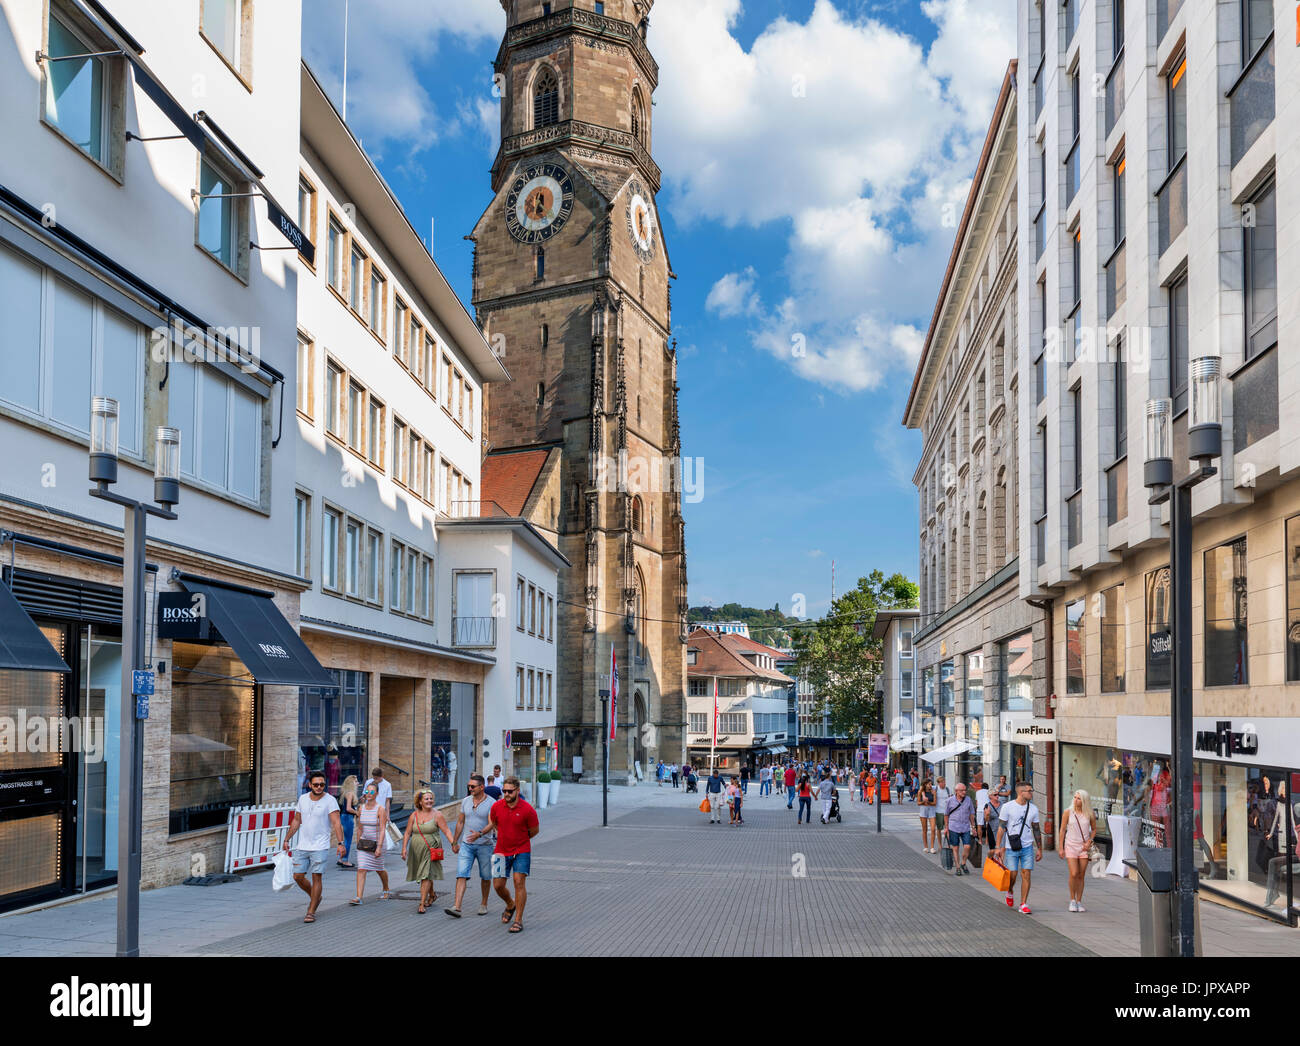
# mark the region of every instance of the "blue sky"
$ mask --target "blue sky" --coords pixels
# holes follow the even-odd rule
[[[683,453],[704,461],[703,498],[685,506],[691,604],[731,602],[820,615],[828,607],[832,558],[840,591],[874,568],[917,576],[917,499],[911,481],[921,437],[899,423],[975,162],[1007,63],[1014,54],[1014,0],[656,0],[648,41],[661,69],[653,114],[653,152],[665,178],[658,204],[674,270],[673,332],[678,344]],[[489,172],[500,132],[491,68],[506,21],[498,0],[351,0],[347,118],[419,229],[433,237],[435,259],[468,305],[472,251],[464,239],[490,199]],[[304,0],[304,55],[337,103],[341,101],[344,0]]]

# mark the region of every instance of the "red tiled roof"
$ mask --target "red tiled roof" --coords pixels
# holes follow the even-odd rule
[[[774,670],[762,668],[748,661],[736,651],[737,644],[729,644],[727,640],[744,639],[733,635],[719,635],[705,628],[696,628],[688,635],[688,648],[697,650],[696,664],[687,666],[687,676],[713,676],[737,678],[756,678],[783,683],[793,682],[792,678]]]
[[[531,493],[550,452],[549,447],[519,451],[508,451],[489,454],[483,463],[481,473],[481,497],[484,502],[496,502],[509,516],[521,516]]]
[[[786,656],[779,650],[745,636],[730,632],[727,637],[736,641],[738,645],[750,651],[754,651],[763,653],[774,658],[780,658]]]

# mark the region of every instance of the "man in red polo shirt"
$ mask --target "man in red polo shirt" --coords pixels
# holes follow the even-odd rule
[[[787,809],[792,809],[793,805],[797,775],[793,764],[787,764],[784,774],[784,783],[786,788],[787,798]]]
[[[514,776],[507,776],[502,783],[502,799],[493,804],[485,830],[481,833],[469,833],[467,841],[473,843],[479,835],[487,836],[496,830],[497,840],[491,859],[493,886],[506,905],[502,923],[510,923],[509,933],[522,932],[522,918],[526,902],[526,878],[530,871],[531,839],[540,832],[537,811],[520,796],[520,780]],[[512,898],[506,884],[507,877],[512,877],[516,895]]]

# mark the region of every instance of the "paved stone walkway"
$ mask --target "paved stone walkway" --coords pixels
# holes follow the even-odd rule
[[[884,809],[884,833],[875,833],[875,808],[845,803],[843,824],[798,826],[781,798],[748,797],[745,826],[709,825],[696,808],[700,797],[644,785],[610,791],[610,829],[600,829],[600,795],[593,787],[565,787],[560,805],[542,811],[524,933],[510,936],[500,921],[502,902],[493,894],[489,917],[477,918],[477,882],[471,882],[465,917],[457,921],[443,915],[455,880],[439,883],[439,905],[422,917],[415,913],[417,890],[390,856],[398,900],[380,902],[378,878],[371,874],[364,906],[352,908],[354,874],[330,867],[317,923],[301,923],[306,898],[297,889],[275,894],[267,871],[247,875],[238,883],[204,888],[179,886],[142,894],[141,945],[145,955],[682,955],[906,955],[1035,956],[1056,955],[1137,955],[1136,889],[1121,879],[1089,879],[1086,915],[1065,912],[1064,863],[1049,852],[1035,875],[1032,917],[1011,911],[980,877],[956,878],[942,874],[936,856],[921,854],[916,810],[909,804]],[[113,955],[116,899],[110,896],[0,918],[0,955]],[[1299,955],[1300,932],[1203,902],[1205,951],[1209,955]]]

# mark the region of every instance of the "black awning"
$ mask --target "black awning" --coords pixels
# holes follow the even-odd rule
[[[0,669],[66,672],[70,669],[20,604],[7,585],[0,583]]]
[[[259,684],[332,687],[337,685],[333,676],[321,665],[268,596],[211,583],[202,583],[187,579],[183,584],[192,593],[203,595],[205,602],[203,615],[209,619]]]

